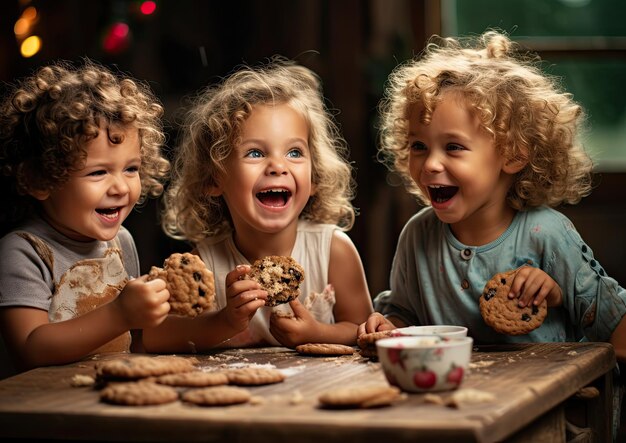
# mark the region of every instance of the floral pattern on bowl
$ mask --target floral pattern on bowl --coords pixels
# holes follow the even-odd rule
[[[436,336],[404,336],[377,340],[378,354],[385,375],[389,383],[409,392],[429,392],[455,389],[460,386],[467,372],[471,356],[473,340],[468,337],[455,338]]]

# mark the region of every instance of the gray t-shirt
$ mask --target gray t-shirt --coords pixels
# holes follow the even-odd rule
[[[125,273],[128,277],[137,277],[139,273],[139,261],[134,242],[129,232],[123,226],[115,239],[109,242],[96,241],[80,242],[65,237],[40,218],[34,218],[0,239],[0,307],[20,306],[41,309],[50,312],[52,297],[60,280],[69,269],[79,262],[91,259],[102,259],[109,248],[119,249]],[[10,361],[1,336],[0,337],[0,379],[15,373]],[[122,337],[121,342],[127,339]]]
[[[480,246],[466,246],[455,238],[449,226],[438,219],[432,208],[428,207],[419,212],[408,221],[400,237],[393,263],[389,291],[379,294],[375,301],[375,308],[385,315],[394,316],[411,325],[445,324],[464,325],[477,343],[527,342],[594,341],[608,341],[613,331],[626,313],[626,291],[613,278],[609,277],[567,217],[555,210],[545,207],[518,212],[507,230],[496,241]],[[494,274],[517,268],[524,265],[541,268],[558,283],[563,293],[563,306],[548,309],[548,315],[542,326],[523,336],[508,336],[497,333],[487,326],[481,317],[478,300],[486,283]]]
[[[0,267],[0,307],[15,306],[25,306],[49,310],[54,284],[59,282],[59,278],[75,263],[82,260],[102,257],[107,249],[115,246],[114,241],[106,242],[99,241],[81,242],[70,239],[57,231],[41,218],[34,218],[0,239],[0,255],[2,263]],[[133,238],[123,226],[117,235],[125,268],[129,278],[139,277],[139,259]],[[47,265],[37,253],[29,241],[17,234],[24,231],[43,240],[51,249],[53,257],[52,263],[53,275],[49,270]]]

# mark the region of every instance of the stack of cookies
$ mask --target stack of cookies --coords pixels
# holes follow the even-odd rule
[[[250,367],[211,372],[201,371],[197,366],[198,361],[194,358],[188,358],[173,356],[130,356],[97,363],[96,368],[97,386],[104,386],[100,393],[100,399],[104,402],[115,404],[136,406],[165,404],[179,400],[184,402],[207,406],[222,406],[249,402],[252,394],[241,386],[255,386],[283,382],[286,376],[279,370],[270,368]]]

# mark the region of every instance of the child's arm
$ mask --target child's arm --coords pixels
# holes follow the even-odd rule
[[[264,305],[267,298],[267,292],[261,289],[260,285],[254,280],[239,280],[239,277],[249,272],[251,266],[241,265],[226,275],[226,290],[227,306],[219,311],[208,312],[193,318],[173,315],[168,316],[166,320],[156,328],[144,329],[143,334],[143,344],[147,352],[173,353],[178,352],[202,352],[215,347],[247,328],[250,320],[259,308]]]
[[[290,302],[295,315],[295,319],[272,316],[270,320],[270,330],[276,339],[286,346],[293,347],[299,344],[310,342],[325,343],[337,343],[351,345],[356,343],[358,325],[365,320],[373,310],[363,266],[357,250],[350,238],[344,233],[340,231],[335,231],[331,244],[328,280],[334,287],[336,300],[334,310],[335,324],[319,323],[304,308],[299,302]]]
[[[116,299],[79,317],[50,324],[46,310],[26,307],[7,307],[0,309],[0,319],[1,331],[8,350],[14,358],[16,366],[20,371],[40,366],[69,363],[81,359],[102,345],[131,329],[137,329],[155,325],[163,321],[169,310],[168,298],[169,294],[163,281],[159,280],[148,282],[143,277],[129,282]]]
[[[523,266],[519,268],[511,286],[511,290],[509,294],[509,299],[518,298],[518,303],[521,308],[533,303],[538,306],[546,298],[548,307],[554,307],[561,306],[562,302],[562,292],[560,287],[544,270],[530,266]]]

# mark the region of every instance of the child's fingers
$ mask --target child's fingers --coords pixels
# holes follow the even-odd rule
[[[225,281],[227,287],[232,285],[239,280],[239,279],[250,271],[250,265],[237,265],[235,269],[227,274]]]
[[[307,315],[308,311],[304,306],[299,300],[296,299],[291,301],[290,300],[289,304],[296,318],[301,318]]]
[[[247,304],[252,303],[255,305],[259,304],[259,307],[264,305],[268,295],[265,290],[258,289],[256,290],[250,290],[240,293],[233,297],[232,306],[237,309]]]

